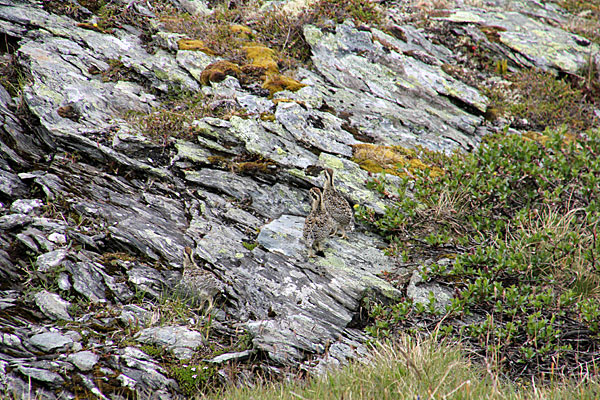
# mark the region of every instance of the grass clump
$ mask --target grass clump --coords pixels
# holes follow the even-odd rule
[[[26,83],[28,79],[21,70],[18,65],[15,55],[6,53],[0,56],[0,85],[2,85],[12,97],[20,97],[22,93],[22,89]]]
[[[146,136],[165,147],[171,138],[190,139],[194,138],[198,133],[192,122],[205,117],[213,117],[227,120],[235,115],[243,117],[247,114],[242,108],[229,101],[222,101],[214,96],[205,95],[201,92],[180,92],[162,101],[162,108],[157,108],[148,113],[130,112],[125,115],[125,119]]]
[[[420,253],[454,259],[452,264],[435,264],[423,269],[422,278],[426,281],[456,288],[451,302],[440,310],[432,296],[427,304],[414,304],[409,299],[390,307],[375,306],[371,311],[376,323],[367,329],[377,338],[419,325],[465,341],[484,359],[492,360],[495,367],[512,376],[528,378],[532,376],[563,377],[586,370],[592,375],[600,374],[600,333],[596,322],[600,309],[600,245],[596,237],[600,214],[600,131],[594,130],[578,135],[559,129],[531,135],[497,135],[489,138],[475,153],[451,157],[444,175],[433,177],[422,174],[414,179],[413,197],[405,196],[409,180],[398,188],[397,202],[380,217],[367,209],[359,208],[359,215],[371,223],[390,239],[392,253],[411,254],[415,260]],[[373,186],[381,191],[388,190],[382,182],[374,182]]]
[[[332,371],[321,377],[312,378],[306,381],[283,384],[267,384],[252,388],[231,388],[210,398],[227,399],[253,399],[257,400],[276,399],[454,399],[556,399],[571,398],[592,399],[600,393],[600,384],[596,381],[586,385],[575,382],[564,384],[554,384],[547,387],[537,387],[534,381],[522,386],[506,380],[477,364],[472,363],[461,348],[455,344],[445,343],[439,344],[432,340],[423,341],[403,336],[396,344],[386,343],[375,346],[373,350],[374,355],[369,363],[352,363],[341,370]]]

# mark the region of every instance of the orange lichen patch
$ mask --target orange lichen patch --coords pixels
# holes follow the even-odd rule
[[[207,54],[212,55],[217,54],[212,50],[206,46],[204,42],[200,40],[188,39],[181,39],[177,42],[179,50],[184,50],[201,51]]]
[[[307,86],[292,78],[279,74],[271,74],[266,77],[262,87],[269,90],[271,97],[274,93],[285,90],[296,91],[305,86]]]
[[[238,36],[239,38],[244,39],[249,39],[253,36],[252,29],[246,26],[237,24],[235,24],[229,26],[230,31]]]
[[[200,80],[203,85],[207,85],[211,82],[219,82],[223,80],[228,76],[233,76],[239,79],[241,71],[238,65],[230,62],[222,60],[208,65],[205,69],[201,74]]]
[[[405,176],[409,173],[412,174],[417,170],[424,171],[429,170],[429,176],[440,176],[444,173],[441,168],[427,165],[418,158],[415,150],[404,148],[400,146],[388,146],[372,144],[358,144],[353,146],[353,161],[359,164],[361,168],[374,173],[379,173],[384,172],[399,176]]]
[[[267,47],[259,45],[249,45],[242,48],[246,52],[246,56],[252,66],[257,67],[263,70],[267,74],[272,73],[274,74],[279,73],[279,68],[277,63],[275,59],[275,51]]]

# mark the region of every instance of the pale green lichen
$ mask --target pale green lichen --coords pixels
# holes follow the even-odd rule
[[[377,291],[387,298],[393,300],[397,300],[402,296],[401,292],[386,281],[370,273],[357,270],[347,265],[343,259],[335,255],[334,250],[328,249],[325,252],[325,257],[320,258],[316,263],[325,269],[333,273],[336,278],[345,281],[345,286],[357,286],[366,292],[369,291]]]
[[[178,158],[183,158],[194,162],[203,163],[209,163],[208,158],[211,154],[204,149],[190,142],[182,140],[178,140],[175,145],[177,152]]]

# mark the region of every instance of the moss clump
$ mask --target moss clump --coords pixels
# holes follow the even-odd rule
[[[141,350],[148,355],[153,358],[159,359],[163,357],[165,353],[165,349],[154,345],[143,345],[140,347],[140,351]]]
[[[277,165],[273,160],[265,158],[264,157],[252,154],[242,154],[231,159],[220,156],[209,156],[208,161],[213,165],[222,168],[228,169],[233,172],[243,174],[267,173],[271,173],[277,169]]]
[[[190,39],[181,39],[177,42],[179,50],[184,50],[201,51],[207,54],[211,55],[215,55],[215,52],[206,46],[204,42],[200,40]]]
[[[131,262],[137,259],[131,255],[127,253],[121,252],[108,252],[102,254],[99,260],[102,264],[107,265],[118,265],[118,261],[124,261]]]
[[[258,245],[258,243],[257,242],[251,243],[246,242],[242,242],[243,246],[250,251],[254,250]]]
[[[209,64],[201,74],[200,80],[203,85],[207,85],[211,82],[220,82],[228,76],[232,76],[239,79],[242,73],[238,65],[228,61],[223,60],[210,64]]]
[[[260,45],[251,45],[245,46],[243,48],[247,58],[252,66],[261,70],[266,74],[272,74],[279,73],[279,68],[277,63],[275,59],[275,51],[267,47]]]
[[[263,112],[260,115],[260,119],[263,121],[274,122],[276,119],[275,115],[273,113]]]
[[[426,164],[418,158],[417,150],[408,149],[400,146],[389,146],[373,144],[358,144],[353,146],[353,156],[352,160],[360,165],[364,169],[373,173],[379,173],[383,172],[404,177],[409,174],[412,175],[417,171],[427,172],[432,177],[443,175],[443,170],[439,167]]]
[[[262,87],[269,90],[271,97],[274,93],[285,90],[296,91],[306,86],[294,79],[280,74],[271,74],[266,77]]]

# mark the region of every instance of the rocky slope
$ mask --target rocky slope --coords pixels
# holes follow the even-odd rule
[[[488,122],[484,117],[490,101],[472,83],[488,77],[471,70],[460,81],[447,66],[464,65],[465,54],[406,22],[406,9],[389,6],[389,33],[345,22],[324,27],[303,26],[303,34],[311,49],[312,66],[294,71],[296,79],[305,86],[296,91],[279,91],[272,96],[241,83],[234,75],[205,85],[201,73],[220,57],[177,47],[178,35],[164,32],[144,2],[122,2],[158,26],[150,39],[134,26],[124,25],[107,32],[50,10],[40,1],[0,0],[0,19],[5,65],[14,62],[22,84],[21,98],[0,87],[0,389],[0,393],[19,397],[75,398],[180,398],[185,392],[180,371],[191,364],[206,367],[220,381],[252,380],[253,374],[281,375],[289,365],[319,371],[365,354],[362,307],[367,299],[389,302],[403,294],[377,275],[406,266],[383,254],[386,244],[361,225],[347,240],[332,237],[323,253],[310,259],[301,240],[303,219],[309,211],[308,188],[324,184],[320,168],[334,168],[339,189],[355,204],[367,205],[381,212],[386,204],[365,186],[369,173],[352,160],[355,145],[365,143],[418,147],[447,152],[473,149],[485,135],[502,129],[504,121]],[[597,44],[558,27],[570,16],[554,4],[504,2],[499,0],[483,9],[464,6],[438,15],[435,22],[448,37],[469,40],[490,54],[506,60],[508,70],[534,66],[551,72],[574,74],[590,61],[600,66]],[[161,110],[163,98],[174,90],[200,93],[245,111],[245,115],[226,118],[206,117],[190,121],[195,136],[158,143],[126,115]],[[449,296],[443,288],[421,287],[415,274],[406,293],[418,301],[435,289],[440,296]],[[224,346],[219,356],[206,350],[214,338],[241,338],[248,339],[245,346]],[[260,372],[232,372],[231,365],[248,361],[260,364]],[[208,6],[197,1],[176,4],[187,12],[210,12]],[[117,65],[128,74],[104,79]],[[185,262],[184,247],[193,248],[193,260]],[[236,157],[255,164],[235,163]]]

